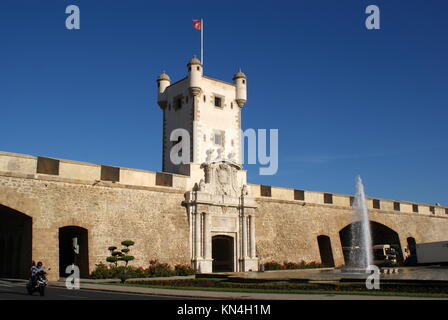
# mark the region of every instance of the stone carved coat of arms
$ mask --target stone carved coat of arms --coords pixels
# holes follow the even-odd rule
[[[240,197],[242,185],[241,187],[238,180],[237,173],[240,169],[238,166],[231,163],[224,161],[219,162],[211,163],[205,163],[200,166],[204,169],[205,176],[205,180],[199,183],[199,190],[202,191],[209,192],[216,195],[224,195],[236,197]]]

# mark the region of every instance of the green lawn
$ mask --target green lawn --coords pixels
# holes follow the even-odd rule
[[[426,287],[419,284],[412,287],[413,290],[409,292],[404,291],[382,290],[370,290],[364,289],[359,284],[349,283],[343,283],[335,285],[330,289],[326,285],[320,290],[319,285],[306,283],[302,284],[297,284],[291,285],[291,288],[284,288],[285,283],[264,283],[250,284],[251,287],[247,287],[249,284],[234,283],[228,282],[222,279],[208,279],[207,286],[201,286],[199,282],[197,285],[175,285],[177,280],[171,280],[171,284],[145,283],[132,283],[126,284],[108,283],[108,285],[114,285],[132,287],[140,287],[183,290],[195,290],[208,291],[231,292],[266,293],[299,294],[333,294],[356,295],[393,296],[421,297],[436,298],[448,298],[448,292],[447,287],[443,286],[437,289],[441,292],[433,292],[435,287]],[[388,283],[388,289],[395,284]],[[397,286],[403,287],[403,284],[397,284]]]

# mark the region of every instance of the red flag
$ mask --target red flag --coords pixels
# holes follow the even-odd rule
[[[193,22],[193,27],[198,30],[201,30],[202,29],[202,25],[201,20],[192,20]]]

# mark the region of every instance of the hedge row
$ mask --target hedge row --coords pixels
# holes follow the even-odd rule
[[[342,292],[353,291],[363,292],[370,291],[366,287],[364,282],[348,283],[301,283],[275,282],[253,283],[237,283],[227,280],[205,279],[184,279],[182,280],[154,280],[150,281],[140,280],[129,280],[125,284],[133,285],[137,284],[153,286],[182,287],[225,288],[265,289],[268,290],[325,290]],[[411,282],[407,283],[381,283],[381,291],[386,292],[413,293],[437,293],[448,294],[448,285],[444,283],[420,283]]]
[[[302,260],[300,263],[285,261],[282,263],[271,261],[264,263],[264,266],[265,270],[284,270],[299,269],[320,268],[324,267],[321,263],[313,262],[315,261],[311,262],[308,263]]]
[[[129,266],[125,268],[124,266],[107,265],[103,263],[97,264],[95,270],[91,274],[91,279],[119,279],[159,277],[180,276],[192,275],[195,274],[195,270],[190,267],[191,266],[178,264],[173,267],[166,263],[160,263],[156,261],[150,261],[150,265],[146,268],[140,267]]]

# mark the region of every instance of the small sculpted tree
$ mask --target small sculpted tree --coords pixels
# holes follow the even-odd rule
[[[106,261],[115,265],[115,268],[118,268],[118,261],[122,261],[126,264],[122,267],[122,272],[120,272],[120,278],[123,283],[126,281],[127,277],[127,271],[128,263],[136,258],[130,254],[129,256],[130,248],[133,244],[134,246],[135,242],[131,240],[126,240],[121,242],[121,245],[125,247],[124,248],[118,251],[116,246],[111,246],[107,248],[110,252],[110,256],[106,258]]]

